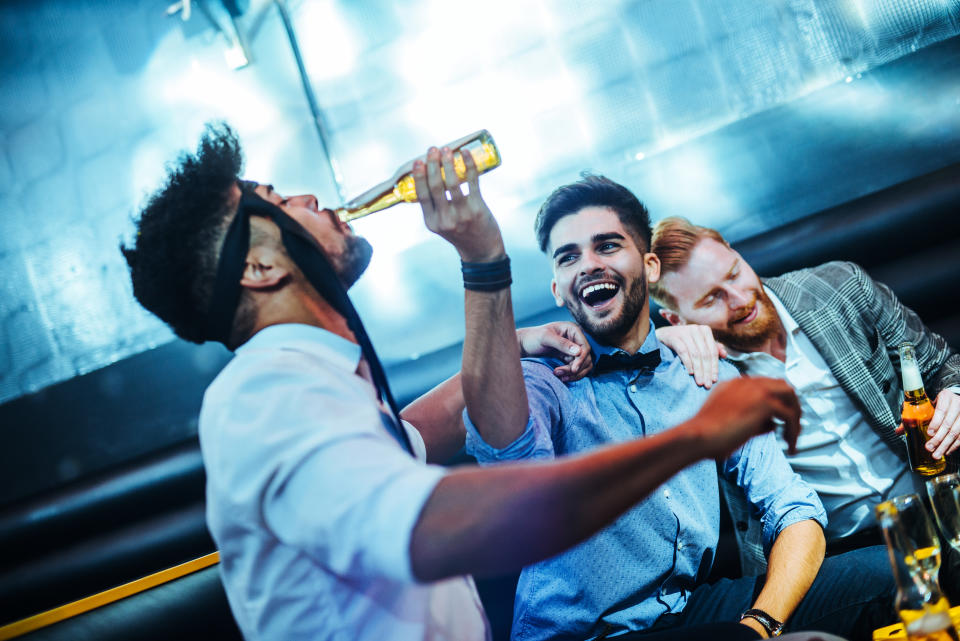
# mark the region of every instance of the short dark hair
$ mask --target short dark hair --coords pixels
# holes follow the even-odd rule
[[[206,340],[206,321],[215,281],[221,245],[237,204],[231,201],[231,187],[236,184],[243,167],[243,153],[236,133],[225,123],[213,123],[206,126],[195,153],[182,152],[175,164],[169,166],[165,183],[151,195],[135,223],[136,235],[132,248],[121,243],[121,250],[129,266],[134,295],[143,306],[169,325],[176,334],[185,340],[200,343]]]
[[[586,207],[605,207],[614,211],[626,229],[633,233],[635,240],[642,242],[641,250],[648,251],[651,244],[651,232],[649,211],[629,189],[603,176],[584,172],[579,181],[562,186],[553,191],[540,208],[535,221],[535,231],[541,251],[546,252],[550,233],[558,220],[565,216],[574,214]]]

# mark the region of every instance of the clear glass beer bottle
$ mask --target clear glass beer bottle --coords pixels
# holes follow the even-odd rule
[[[911,641],[959,641],[956,629],[950,617],[950,604],[942,592],[938,582],[940,559],[939,541],[918,495],[906,495],[878,504],[875,508],[876,517],[886,543],[892,571],[897,585],[897,593],[894,604],[903,624],[907,639]]]
[[[412,175],[413,159],[398,169],[393,177],[360,195],[335,211],[342,221],[350,221],[382,210],[403,202],[415,202],[417,198],[415,183]],[[462,179],[465,175],[465,164],[461,154],[465,151],[471,153],[479,173],[482,174],[502,164],[500,154],[492,137],[487,130],[481,130],[447,144],[454,153],[453,159],[455,172]]]
[[[925,391],[913,344],[908,342],[900,343],[899,349],[904,395],[902,417],[909,461],[912,469],[922,476],[934,476],[944,471],[947,463],[943,457],[936,458],[925,447],[930,437],[927,430],[935,410]]]

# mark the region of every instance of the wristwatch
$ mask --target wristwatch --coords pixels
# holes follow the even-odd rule
[[[740,620],[747,618],[751,618],[755,620],[763,626],[770,637],[776,637],[782,635],[784,624],[776,619],[766,612],[762,610],[754,608],[755,609],[749,609],[742,614]]]

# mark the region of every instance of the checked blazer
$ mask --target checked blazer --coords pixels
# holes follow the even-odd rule
[[[899,367],[898,345],[906,340],[914,344],[927,393],[933,400],[943,388],[960,385],[960,355],[951,349],[944,338],[930,331],[913,311],[903,305],[886,285],[874,281],[857,265],[847,262],[831,262],[813,268],[794,271],[778,277],[763,279],[763,283],[774,292],[818,350],[848,396],[858,405],[872,427],[885,442],[904,459],[907,453],[902,438],[893,432],[899,423],[903,397]]]
[[[898,344],[906,340],[914,343],[927,393],[932,400],[944,388],[960,385],[960,355],[950,348],[945,339],[929,330],[915,313],[900,302],[889,287],[872,279],[858,265],[847,262],[830,262],[819,266],[787,273],[777,277],[762,279],[763,284],[774,292],[819,352],[842,388],[861,411],[877,435],[906,463],[906,450],[903,438],[894,432],[899,423],[903,396],[899,366]],[[723,487],[733,519],[745,575],[762,573],[763,553],[759,544],[759,524],[749,517],[748,507],[733,487]]]

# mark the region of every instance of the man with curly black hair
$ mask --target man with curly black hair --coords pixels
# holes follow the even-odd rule
[[[753,435],[769,430],[774,417],[785,421],[787,438],[795,438],[798,416],[794,395],[780,382],[765,379],[721,384],[696,416],[656,436],[547,465],[516,464],[487,469],[446,469],[423,462],[450,440],[451,429],[436,429],[464,406],[458,378],[403,416],[429,428],[421,432],[399,417],[378,359],[345,291],[368,265],[371,247],[311,195],[283,198],[270,186],[238,180],[243,160],[238,139],[228,126],[209,126],[195,154],[184,154],[141,213],[134,247],[123,247],[138,300],[188,341],[220,340],[237,354],[206,391],[198,423],[207,476],[207,519],[220,552],[222,576],[231,607],[244,635],[251,639],[486,639],[491,634],[469,573],[496,574],[550,556],[590,536],[648,494],[670,476],[698,460],[724,456]],[[456,177],[451,150],[433,148],[412,169],[426,225],[459,250],[464,278],[467,323],[462,374],[466,393],[497,398],[505,388],[524,389],[511,308],[509,265],[499,228],[480,194],[476,167],[467,153],[465,179]],[[526,421],[526,399],[512,405],[484,404],[468,397],[479,421]],[[734,623],[710,626],[703,634],[717,639],[730,626],[742,635],[748,628]],[[477,380],[494,357],[497,376]]]

